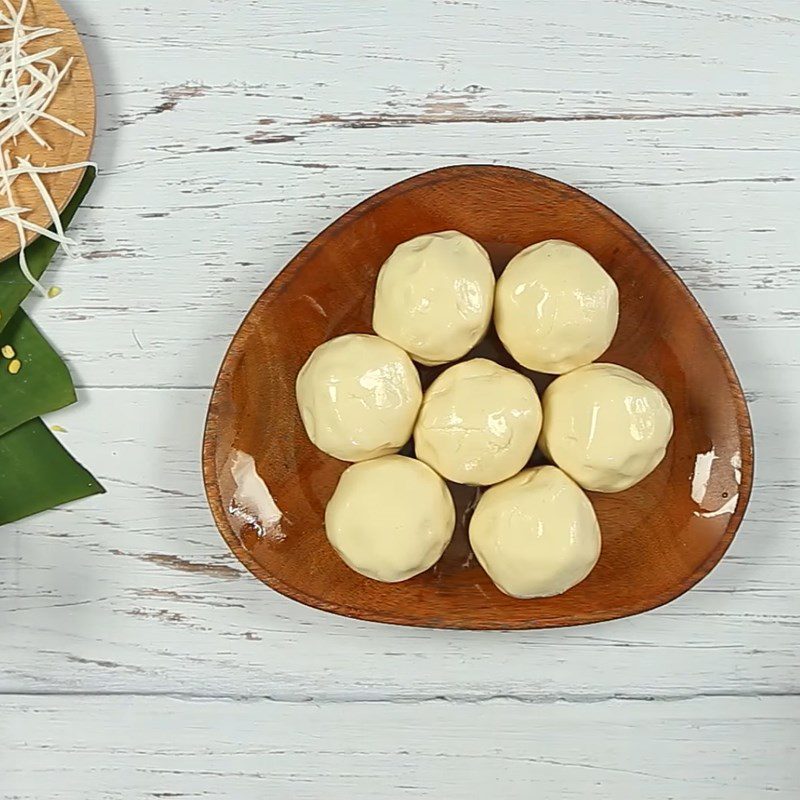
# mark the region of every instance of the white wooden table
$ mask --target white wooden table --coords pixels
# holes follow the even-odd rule
[[[714,799],[796,798],[800,781],[800,239],[800,6],[796,0],[197,0],[63,0],[84,38],[98,82],[99,120],[96,154],[102,172],[74,228],[84,252],[79,261],[56,260],[53,280],[65,289],[57,300],[31,303],[37,320],[69,358],[80,390],[80,405],[49,419],[67,429],[62,439],[104,482],[110,493],[0,530],[0,797],[30,800],[187,797],[292,800],[415,797]],[[746,389],[756,433],[756,485],[748,514],[730,552],[708,579],[678,601],[644,616],[577,629],[519,633],[425,631],[361,623],[308,609],[264,588],[233,559],[213,525],[202,492],[198,453],[209,391],[230,336],[262,288],[308,239],[360,199],[404,177],[435,166],[473,161],[527,167],[579,186],[616,209],[648,238],[688,283],[717,327]]]

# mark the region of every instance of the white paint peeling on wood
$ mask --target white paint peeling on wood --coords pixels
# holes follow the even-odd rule
[[[691,498],[696,505],[701,506],[703,502],[711,476],[711,472],[714,461],[719,459],[713,448],[707,452],[701,453],[696,456],[695,465],[691,480]]]
[[[127,697],[9,697],[5,709],[7,762],[3,771],[5,793],[19,800],[40,800],[45,785],[48,799],[157,797],[286,798],[301,800],[411,797],[456,800],[474,798],[479,787],[513,800],[528,800],[534,786],[543,797],[576,800],[597,796],[604,798],[738,800],[794,796],[800,751],[795,734],[800,705],[797,698],[742,698],[734,704],[724,698],[701,698],[684,701],[612,701],[605,703],[558,702],[532,705],[508,700],[461,704],[440,700],[420,703],[286,704],[267,700],[202,700],[164,696],[155,698]]]
[[[54,697],[5,697],[1,737],[15,752],[1,787],[19,798],[166,796],[321,796],[464,796],[501,786],[505,796],[584,797],[601,785],[609,796],[716,798],[790,797],[800,778],[795,750],[800,564],[800,241],[796,227],[800,193],[798,6],[791,0],[731,5],[723,0],[562,0],[408,0],[402,3],[222,1],[145,3],[63,0],[85,40],[98,85],[98,179],[72,230],[83,250],[77,262],[57,258],[50,279],[65,289],[57,299],[29,303],[37,320],[68,357],[81,390],[81,404],[49,420],[63,422],[65,443],[103,478],[110,493],[36,518],[0,533],[1,692],[54,693]],[[574,630],[510,633],[431,632],[354,622],[305,608],[265,589],[233,559],[210,521],[199,473],[200,438],[210,386],[230,337],[263,287],[311,237],[362,198],[416,172],[445,164],[478,162],[522,165],[581,187],[626,217],[672,264],[710,315],[735,363],[751,406],[756,436],[756,487],[745,523],[721,565],[686,597],[644,616]],[[315,702],[318,706],[229,699],[196,702],[143,696],[154,692]]]
[[[235,449],[230,460],[230,469],[236,488],[229,510],[233,516],[254,527],[261,537],[269,537],[276,541],[284,539],[279,523],[283,516],[263,478],[259,475],[254,458],[249,454]]]

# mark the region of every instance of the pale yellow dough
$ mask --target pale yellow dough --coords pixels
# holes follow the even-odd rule
[[[548,387],[543,398],[544,421],[539,445],[556,464],[585,489],[601,492],[616,492],[629,488],[647,476],[662,460],[673,432],[673,416],[669,404],[661,390],[637,373],[615,364],[598,363],[583,367],[558,378]]]
[[[497,282],[494,317],[498,334],[505,347],[518,363],[530,369],[546,373],[561,374],[594,361],[608,348],[616,331],[618,320],[618,290],[613,280],[590,254],[576,245],[562,240],[547,240],[528,247],[511,260]]]
[[[471,546],[480,563],[498,588],[509,595],[524,599],[557,595],[566,591],[586,578],[597,562],[601,547],[600,531],[592,505],[579,487],[560,469],[550,466],[527,469],[514,477],[487,490],[480,500],[470,522],[469,535]]]
[[[393,455],[352,465],[342,475],[325,513],[325,527],[329,541],[345,562],[354,570],[375,580],[392,583],[405,580],[426,570],[438,560],[451,538],[455,524],[455,511],[452,498],[443,480],[426,465],[414,459]]]
[[[420,406],[422,394],[418,372],[408,356],[401,348],[379,337],[365,334],[349,334],[327,341],[314,350],[299,373],[296,382],[296,396],[301,417],[309,438],[321,450],[344,461],[360,461],[396,452],[409,441]]]
[[[406,350],[414,360],[427,365],[442,364],[462,357],[483,338],[490,323],[494,297],[495,280],[488,255],[480,244],[459,231],[445,231],[420,236],[399,245],[382,267],[377,278],[373,316],[373,329],[380,335]]]
[[[542,420],[541,405],[534,385],[527,377],[485,359],[474,359],[449,367],[434,381],[426,392],[414,432],[416,455],[449,480],[470,485],[489,485],[509,478],[525,466],[535,447]]]

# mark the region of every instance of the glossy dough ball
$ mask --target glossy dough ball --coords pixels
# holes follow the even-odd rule
[[[326,509],[325,524],[328,539],[341,557],[352,569],[368,577],[385,582],[399,582],[425,571],[438,560],[451,538],[455,523],[454,503],[444,481],[422,462],[402,456],[386,456],[381,458],[352,465],[344,472]]]
[[[542,415],[540,402],[534,385],[527,377],[485,359],[474,359],[448,368],[432,384],[426,392],[414,432],[416,455],[449,480],[471,485],[489,485],[506,479],[523,468],[533,452],[541,426]]]
[[[405,445],[410,438],[422,397],[419,375],[407,354],[397,346],[376,336],[361,334],[350,334],[327,341],[315,349],[299,373],[296,382],[296,395],[301,417],[309,438],[321,450],[344,461],[360,461],[396,452]]]
[[[659,389],[636,372],[613,364],[600,363],[586,366],[558,378],[548,387],[543,397],[544,421],[540,443],[541,447],[554,462],[585,489],[600,492],[616,492],[629,488],[647,476],[662,461],[673,431],[672,411],[664,395]]]
[[[515,477],[487,490],[480,500],[470,522],[469,535],[472,548],[481,564],[495,584],[506,594],[523,599],[553,596],[564,592],[586,578],[597,562],[601,547],[600,531],[592,505],[578,486],[560,470],[550,465],[526,470]]]
[[[613,280],[590,254],[574,244],[559,240],[547,240],[526,248],[511,260],[497,282],[494,317],[497,332],[505,347],[518,363],[530,369],[551,374],[561,374],[594,361],[608,348],[616,331],[618,320],[618,290]]]
[[[427,365],[442,364],[462,357],[484,337],[491,319],[494,296],[495,280],[488,255],[482,246],[466,235],[454,230],[420,236],[399,245],[382,267],[377,279],[372,327],[380,335],[406,350],[414,360]]]

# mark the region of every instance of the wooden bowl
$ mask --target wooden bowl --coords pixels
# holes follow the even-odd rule
[[[415,626],[478,629],[541,628],[581,624],[636,614],[673,600],[703,578],[717,563],[733,539],[748,501],[752,480],[752,436],[747,408],[734,370],[708,319],[675,273],[634,229],[606,207],[574,188],[528,171],[494,166],[458,166],[427,172],[386,189],[347,212],[303,249],[262,294],[236,334],[223,363],[210,404],[203,450],[204,481],[214,518],[225,540],[242,563],[269,587],[308,605],[350,617]],[[346,464],[323,454],[307,440],[295,403],[295,376],[313,349],[326,339],[349,332],[369,332],[376,274],[395,246],[416,235],[457,228],[485,245],[499,274],[512,255],[539,239],[564,238],[589,250],[612,275],[620,290],[620,325],[611,347],[602,359],[635,369],[664,390],[674,410],[675,433],[663,463],[642,482],[621,494],[590,494],[603,532],[603,551],[597,567],[586,580],[560,597],[519,601],[499,592],[471,555],[466,532],[477,489],[451,485],[458,509],[457,531],[441,562],[425,573],[401,584],[380,584],[348,570],[329,545],[323,529],[324,509]],[[230,462],[234,450],[250,453],[282,516],[278,523],[261,533],[235,513]],[[466,358],[482,355],[513,365],[493,333]],[[421,370],[426,386],[441,368]],[[530,373],[542,390],[551,378]]]
[[[56,46],[62,47],[62,51],[52,58],[59,68],[63,67],[69,57],[74,57],[74,62],[47,111],[84,131],[85,136],[81,137],[45,119],[38,120],[32,128],[50,144],[51,149],[42,148],[28,133],[20,134],[16,143],[8,148],[11,156],[28,157],[33,165],[59,166],[88,160],[95,135],[96,111],[94,86],[89,62],[77,31],[67,15],[55,0],[30,0],[24,19],[25,24],[61,29],[60,33],[43,38],[31,44],[30,53]],[[32,209],[23,218],[42,227],[49,228],[52,222],[44,202],[29,178],[22,176],[13,185],[15,204]],[[60,213],[75,193],[84,174],[83,168],[65,172],[41,175],[42,179]],[[17,253],[21,247],[16,226],[4,220],[0,225],[0,262]],[[37,233],[28,231],[26,235],[26,245],[38,237]],[[0,204],[8,205],[7,198],[2,194]],[[14,0],[15,9],[19,7],[19,0]]]

